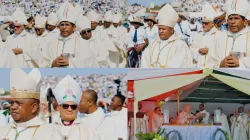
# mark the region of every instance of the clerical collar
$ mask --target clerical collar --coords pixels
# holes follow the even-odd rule
[[[74,122],[75,120],[69,122],[62,120],[61,120],[63,125],[66,126],[71,126]]]

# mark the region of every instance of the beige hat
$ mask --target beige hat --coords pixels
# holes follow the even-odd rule
[[[51,25],[56,26],[58,21],[57,17],[55,13],[50,13],[49,15],[47,24]]]
[[[34,27],[37,28],[45,28],[46,23],[46,19],[41,17],[38,13],[35,18],[35,23]]]
[[[65,3],[63,3],[57,12],[58,22],[60,23],[64,21],[67,21],[72,23],[75,24],[77,18],[79,13],[78,12],[73,6],[74,5],[70,4],[67,0]]]
[[[13,13],[11,17],[12,17],[12,21],[15,23],[19,23],[20,24],[25,25],[29,22],[27,22],[27,18],[22,10],[21,12],[21,9],[17,8],[16,8],[15,12]]]
[[[104,21],[109,22],[113,22],[113,15],[112,11],[107,11],[104,16]]]
[[[39,101],[40,97],[39,84],[40,83],[41,75],[39,70],[38,69],[34,69],[28,74],[25,73],[22,69],[18,68],[12,68],[10,74],[10,84],[11,94],[11,98],[21,98],[38,99]]]
[[[77,31],[81,32],[86,29],[91,29],[91,22],[86,16],[80,15],[79,15],[76,22],[76,27]]]
[[[162,25],[174,28],[177,22],[179,17],[175,10],[168,4],[167,4],[159,11],[158,18],[158,25]],[[166,15],[167,13],[167,17]]]
[[[156,25],[157,22],[155,17],[151,15],[150,15],[146,18],[144,19],[146,20],[150,20],[154,22]]]
[[[93,10],[89,11],[91,12],[88,12],[87,16],[91,22],[97,22],[97,24],[100,20],[100,15],[98,14]]]
[[[247,1],[245,0],[227,0],[224,6],[225,8],[225,12],[226,10],[227,17],[233,14],[241,15],[242,16],[246,17],[248,14],[249,9],[249,5]]]
[[[203,5],[202,14],[203,21],[212,22],[214,19],[216,15],[216,11],[215,10],[212,6],[212,5],[207,2],[206,2],[204,6]]]
[[[115,14],[113,18],[113,23],[119,23],[120,22],[120,18],[119,15]]]
[[[139,17],[137,17],[130,23],[134,24],[132,23],[139,23],[141,27],[142,26],[144,25]]]

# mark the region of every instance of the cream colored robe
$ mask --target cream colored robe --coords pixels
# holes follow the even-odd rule
[[[111,68],[119,68],[119,66],[124,60],[121,54],[122,54],[123,50],[123,45],[124,43],[120,41],[120,36],[119,29],[117,29],[112,25],[108,28],[103,29],[103,31],[108,37],[112,42],[114,44],[110,46],[109,49],[109,58],[110,62],[109,64]]]
[[[231,139],[231,135],[229,126],[228,122],[227,117],[224,113],[220,116],[221,123],[223,127],[228,134],[228,135]]]
[[[218,62],[217,65],[218,68],[220,64],[223,59],[230,54],[230,52],[234,51],[235,52],[242,52],[246,53],[247,56],[246,57],[242,57],[239,59],[239,63],[241,68],[249,68],[250,66],[250,33],[248,28],[244,28],[246,29],[243,29],[238,33],[235,34],[230,32],[231,31],[225,32],[224,33],[224,37],[218,44],[213,53],[217,59]]]
[[[21,67],[20,63],[18,59],[11,49],[6,47],[5,45],[6,44],[1,41],[0,42],[0,68],[17,68]]]
[[[54,60],[58,57],[63,54],[70,54],[74,57],[73,58],[76,58],[81,55],[82,60],[84,60],[92,57],[89,49],[88,46],[84,45],[86,44],[80,37],[75,34],[70,35],[70,36],[65,38],[63,37],[59,34],[54,34],[53,37],[52,41],[48,42],[50,43],[46,45],[48,46],[41,47],[44,48],[42,52],[43,52],[43,55],[47,61],[47,63],[41,63],[40,66],[43,67],[51,67]],[[69,59],[69,64],[71,62]],[[70,66],[72,65],[71,63]],[[64,44],[65,42],[65,46]],[[64,40],[66,41],[63,41]],[[87,64],[87,61],[86,62]]]
[[[42,47],[46,46],[49,42],[51,38],[51,36],[47,31],[43,31],[45,32],[40,36],[39,36],[36,34],[34,35],[39,48],[40,48],[41,52],[43,49]]]
[[[38,64],[40,63],[44,63],[44,58],[43,60],[42,54],[39,48],[35,38],[34,36],[28,33],[24,30],[21,34],[17,35],[14,34],[8,37],[5,43],[7,48],[11,49],[20,48],[23,50],[23,53],[15,57],[17,57],[22,68],[28,68],[39,67]]]
[[[244,113],[240,113],[240,115],[236,118],[237,117],[233,117],[233,120],[231,128],[231,132],[233,140],[248,140],[247,136],[248,134],[248,114]]]
[[[88,48],[90,52],[91,58],[94,60],[91,63],[91,64],[93,64],[88,67],[103,68],[108,68],[109,66],[108,60],[109,56],[109,52],[107,48],[105,46],[105,41],[103,42],[99,40],[98,39],[95,35],[96,34],[92,34],[92,37],[88,40],[82,39],[82,41],[84,44],[84,46],[88,47]],[[90,62],[86,62],[86,56],[85,56],[80,53],[78,54],[80,55],[75,58],[71,59],[72,65],[72,67],[81,68],[86,67],[85,64]],[[79,51],[83,51],[85,50],[81,50]]]
[[[160,127],[161,129],[161,127],[163,124],[164,120],[163,116],[161,116],[157,114],[154,112],[152,112],[149,117],[149,132],[155,132],[156,133],[157,132]]]
[[[191,55],[190,50],[184,41],[180,39],[181,38],[174,33],[168,40],[164,40],[158,39],[153,40],[151,44],[146,48],[142,55],[141,66],[141,68],[192,68],[193,66],[193,60]]]
[[[214,53],[214,52],[210,50],[214,50],[217,44],[218,44],[217,42],[221,40],[219,39],[222,39],[224,34],[220,31],[214,27],[208,32],[204,33],[204,32],[197,34],[194,38],[194,40],[191,46],[190,47],[192,55],[196,62],[197,62],[196,65],[197,68],[212,68],[216,67],[217,61],[219,61],[215,58],[214,57],[215,55],[210,53]],[[208,54],[206,55],[201,55],[198,50],[202,48],[208,48]]]
[[[20,140],[61,140],[62,138],[60,134],[58,132],[52,125],[46,124],[40,119],[37,117],[36,117],[31,120],[27,122],[23,123],[10,123],[0,130],[0,139],[3,139],[14,140],[17,132],[16,131],[21,132],[19,131],[25,130],[24,131],[20,133],[17,139]],[[29,129],[23,130],[26,128],[27,128]],[[31,127],[29,128],[27,127]]]
[[[122,110],[120,111],[113,111],[109,114],[112,116],[111,120],[113,121],[115,128],[115,132],[113,133],[117,135],[117,139],[120,138],[124,139],[122,140],[127,140],[128,138],[128,129],[127,125],[128,127],[127,112],[127,108],[122,108]]]
[[[80,120],[78,119],[75,120],[71,126],[64,126],[62,123],[61,119],[58,119],[54,124],[54,126],[57,130],[62,136],[62,138],[68,138],[65,140],[98,140],[98,136],[94,128],[90,125],[84,124],[85,123],[80,123]]]
[[[83,118],[80,119],[81,123],[85,123],[89,124],[96,129],[101,126],[101,125],[103,122],[105,118],[105,115],[102,109],[103,108],[98,108],[96,111],[90,114],[84,114]]]

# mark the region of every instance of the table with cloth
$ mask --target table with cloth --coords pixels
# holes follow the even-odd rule
[[[213,140],[213,135],[216,131],[219,128],[223,130],[225,129],[221,126],[210,125],[164,125],[160,128],[165,130],[164,134],[166,134],[170,132],[171,131],[176,130],[181,134],[182,138],[183,139],[179,139],[175,136],[173,136],[177,133],[170,134],[171,140],[173,139],[173,140],[177,139],[175,140]],[[216,136],[215,140],[220,140],[220,137],[222,140],[226,140],[225,139],[222,132],[218,132],[216,135]]]

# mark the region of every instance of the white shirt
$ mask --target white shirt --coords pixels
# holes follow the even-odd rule
[[[102,108],[99,107],[96,111],[90,114],[83,114],[83,118],[81,118],[81,122],[84,123],[92,124],[90,125],[92,126],[96,129],[103,123],[105,116],[104,112],[103,112]]]
[[[152,43],[150,42],[158,37],[158,26],[157,25],[153,25],[153,27],[151,30],[150,27],[147,27],[146,29],[147,37],[149,41],[149,43]]]
[[[139,27],[138,29],[130,30],[129,35],[130,41],[128,47],[133,47],[137,44],[142,44],[146,42],[143,40],[147,39],[147,35],[146,31],[143,26]],[[137,32],[137,42],[135,42],[133,41],[136,30]]]
[[[174,28],[174,29],[178,36],[179,35],[183,40],[187,40],[190,45],[191,41],[191,34],[192,34],[187,22],[188,21],[183,21],[180,23],[180,27],[178,23],[176,23],[176,24]]]
[[[201,111],[195,116],[199,116],[201,113],[206,115],[205,116],[203,119],[203,123],[205,124],[209,124],[209,119],[210,115],[209,112],[208,112],[205,110]]]

